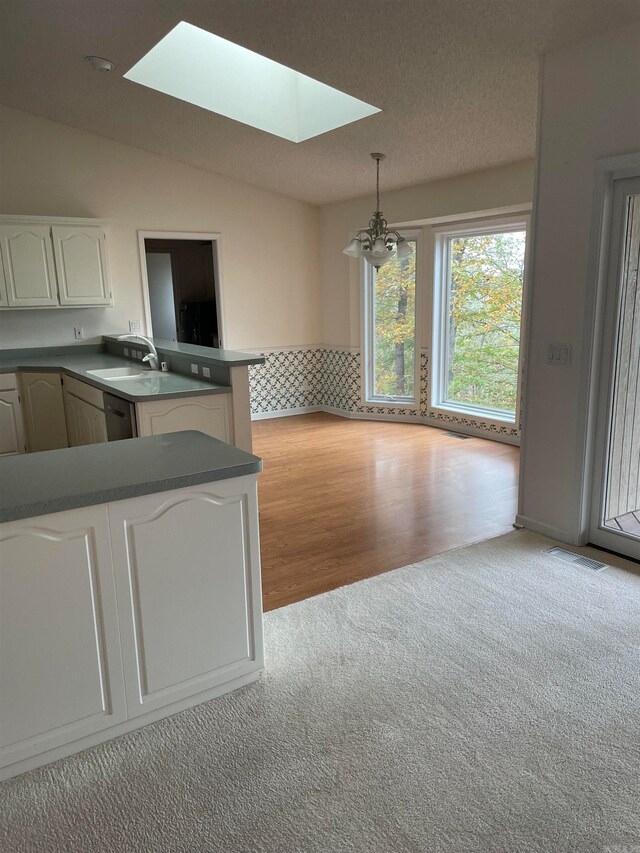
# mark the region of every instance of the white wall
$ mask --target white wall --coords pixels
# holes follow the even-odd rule
[[[222,276],[227,348],[242,349],[318,343],[321,339],[321,315],[319,291],[319,212],[316,207],[89,133],[16,110],[3,108],[0,123],[2,154],[0,169],[1,212],[12,214],[95,217],[109,219],[108,242],[115,307],[108,309],[6,311],[0,313],[1,348],[73,343],[73,325],[83,325],[86,339],[127,329],[129,319],[144,318],[137,229],[218,232],[222,235]]]
[[[589,374],[592,345],[591,333],[582,336],[590,324],[591,299],[588,264],[596,160],[640,150],[640,22],[596,37],[543,58],[541,78],[541,110],[538,149],[532,282],[521,487],[520,521],[569,542],[579,542],[585,533],[581,497],[584,492]],[[546,364],[546,344],[551,341],[568,342],[574,347],[571,367],[554,367]]]
[[[389,192],[384,192],[384,162],[381,167],[382,175],[381,207],[388,221],[395,224],[458,215],[515,205],[531,203],[533,192],[533,161],[527,161]],[[360,290],[358,262],[342,254],[342,250],[358,229],[366,228],[375,206],[375,195],[323,207],[321,213],[321,233],[323,330],[322,339],[326,346],[360,346]],[[372,160],[372,186],[375,179],[374,165]]]

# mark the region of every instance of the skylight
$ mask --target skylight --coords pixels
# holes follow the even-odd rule
[[[377,113],[379,109],[241,46],[183,21],[172,30],[124,75],[127,79],[211,111],[294,142],[300,142]]]

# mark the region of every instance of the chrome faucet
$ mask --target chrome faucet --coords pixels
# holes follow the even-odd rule
[[[123,334],[116,339],[119,341],[129,340],[134,341],[136,340],[142,342],[147,345],[149,349],[149,353],[143,357],[142,361],[149,364],[150,370],[160,370],[160,363],[157,351],[152,341],[144,336],[137,334]]]

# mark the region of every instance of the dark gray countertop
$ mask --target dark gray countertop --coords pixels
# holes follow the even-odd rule
[[[107,368],[139,366],[139,363],[104,352],[84,352],[78,355],[65,353],[60,355],[52,354],[34,355],[32,349],[25,358],[15,352],[3,354],[0,350],[0,373],[24,371],[39,372],[58,372],[65,373],[105,391],[132,402],[140,402],[166,398],[231,393],[231,387],[200,380],[174,372],[162,373],[158,371],[150,371],[142,379],[106,380],[90,375],[88,371]],[[140,370],[145,370],[144,365]]]
[[[185,356],[191,356],[201,361],[228,367],[256,364],[262,364],[266,361],[263,356],[229,350],[212,348],[166,340],[153,337],[151,339],[159,352]],[[118,336],[110,335],[104,335],[103,340],[107,341],[118,342]]]
[[[259,458],[195,430],[160,435],[0,458],[0,523],[94,505],[256,473],[262,470],[262,462]]]

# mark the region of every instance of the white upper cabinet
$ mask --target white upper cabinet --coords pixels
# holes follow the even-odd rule
[[[58,300],[55,269],[50,231],[48,226],[25,224],[0,224],[0,231],[7,296],[7,306],[12,307],[40,307],[58,305]]]
[[[95,226],[52,226],[52,233],[58,279],[60,305],[109,305],[111,300],[108,272],[105,236],[102,228]]]
[[[103,226],[82,220],[62,220],[51,218],[39,220],[17,217],[13,220],[4,216],[0,221],[0,242],[2,273],[0,280],[0,308],[33,308],[106,306],[112,304],[105,235]]]

